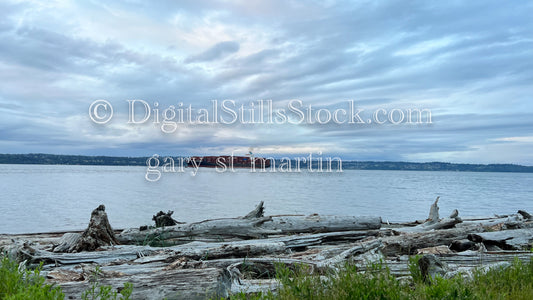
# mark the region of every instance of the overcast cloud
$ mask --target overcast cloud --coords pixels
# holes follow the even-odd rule
[[[244,153],[250,148],[262,155],[292,155],[321,151],[326,155],[358,160],[390,160],[533,164],[533,3],[526,1],[249,1],[163,1],[151,2],[123,1],[1,1],[0,9],[0,153],[37,153],[146,156],[154,154],[173,155]],[[151,105],[156,101],[161,109],[180,104],[209,109],[213,100],[231,99],[246,106],[257,100],[272,100],[275,108],[284,108],[293,98],[317,108],[347,108],[348,100],[353,100],[367,120],[378,109],[429,109],[432,113],[432,124],[287,124],[181,125],[174,133],[166,134],[150,122],[143,125],[127,124],[128,99],[142,99]],[[93,124],[88,114],[89,104],[98,99],[105,99],[113,105],[115,115],[112,121],[104,125]]]

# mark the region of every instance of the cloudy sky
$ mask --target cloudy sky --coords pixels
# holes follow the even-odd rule
[[[516,163],[533,166],[533,3],[526,1],[236,1],[1,1],[0,7],[0,153],[35,153],[148,156],[156,153],[166,155],[245,153],[251,147],[256,154],[288,156],[321,151],[326,156],[338,155],[345,159],[467,162],[472,163]],[[274,110],[286,108],[291,100],[300,100],[304,106],[331,111],[341,108],[348,110],[348,101],[353,100],[363,119],[370,121],[376,112],[396,111],[396,121],[408,109],[431,110],[431,124],[390,123],[317,124],[290,122],[251,124],[200,124],[189,121],[179,125],[174,133],[163,133],[153,114],[145,124],[128,124],[128,101],[141,98],[153,108],[156,101],[161,109],[180,105],[211,110],[212,100],[232,100],[248,108],[259,100],[272,100]],[[107,124],[95,124],[89,116],[89,106],[97,99],[107,100],[113,107],[113,117]],[[138,106],[136,118],[141,119],[143,112]],[[287,121],[299,118],[297,114],[289,115]],[[99,115],[107,112],[100,106]]]

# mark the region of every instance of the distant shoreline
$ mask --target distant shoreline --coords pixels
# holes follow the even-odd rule
[[[438,162],[422,162],[424,163],[408,162],[376,161],[342,161],[342,169],[347,170],[393,170],[416,171],[454,171],[487,172],[504,172],[527,173],[533,173],[533,166],[527,166],[512,164],[469,164]],[[149,157],[92,156],[72,155],[40,154],[0,154],[0,164],[26,164],[49,165],[89,165],[112,166],[146,166],[146,161]],[[177,159],[180,156],[172,156]]]

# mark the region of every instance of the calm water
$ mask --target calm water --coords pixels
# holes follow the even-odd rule
[[[372,171],[346,170],[342,173],[251,173],[247,170],[219,173],[212,169],[200,169],[196,176],[192,176],[189,171],[182,173],[164,174],[158,182],[149,182],[144,179],[146,167],[76,166],[0,165],[0,233],[40,232],[84,229],[88,223],[91,211],[100,204],[104,204],[113,228],[137,227],[151,222],[152,215],[161,210],[173,210],[175,218],[181,221],[198,221],[210,218],[242,216],[255,207],[259,201],[264,200],[267,214],[313,213],[347,215],[377,215],[388,221],[407,221],[426,218],[431,204],[437,196],[441,196],[440,211],[442,216],[447,215],[456,207],[462,216],[502,214],[513,213],[522,208],[533,214],[533,174],[503,173],[388,171]]]

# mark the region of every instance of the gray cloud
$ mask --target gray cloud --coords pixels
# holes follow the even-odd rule
[[[199,54],[188,57],[185,61],[186,63],[199,62],[208,62],[219,59],[223,58],[223,57],[236,52],[239,50],[239,43],[232,41],[225,41],[216,44],[203,52]]]
[[[0,10],[5,17],[0,18],[0,133],[3,152],[54,152],[83,154],[149,155],[156,152],[192,154],[199,149],[217,149],[252,146],[256,147],[322,145],[351,159],[396,160],[444,160],[496,162],[492,151],[500,151],[502,144],[517,150],[501,153],[498,162],[516,162],[533,164],[533,159],[526,155],[512,156],[531,145],[526,142],[506,143],[501,138],[531,135],[533,60],[533,23],[530,19],[532,4],[518,1],[504,6],[495,1],[471,1],[467,3],[440,3],[423,1],[393,2],[361,1],[328,5],[309,2],[305,4],[270,1],[252,5],[216,4],[199,1],[163,1],[151,6],[126,1],[109,4],[96,2],[73,5],[69,12],[64,8],[37,9],[31,4],[0,4]],[[259,99],[271,99],[279,103],[296,98],[315,106],[335,108],[350,98],[366,109],[408,107],[427,108],[433,110],[434,124],[430,126],[235,126],[183,129],[180,134],[162,136],[151,124],[140,128],[98,128],[91,125],[85,114],[90,102],[96,99],[109,99],[117,108],[119,116],[125,113],[126,99],[157,100],[162,108],[181,102],[207,108],[211,99],[234,99],[243,103]],[[101,16],[101,27],[94,27],[93,16]]]

